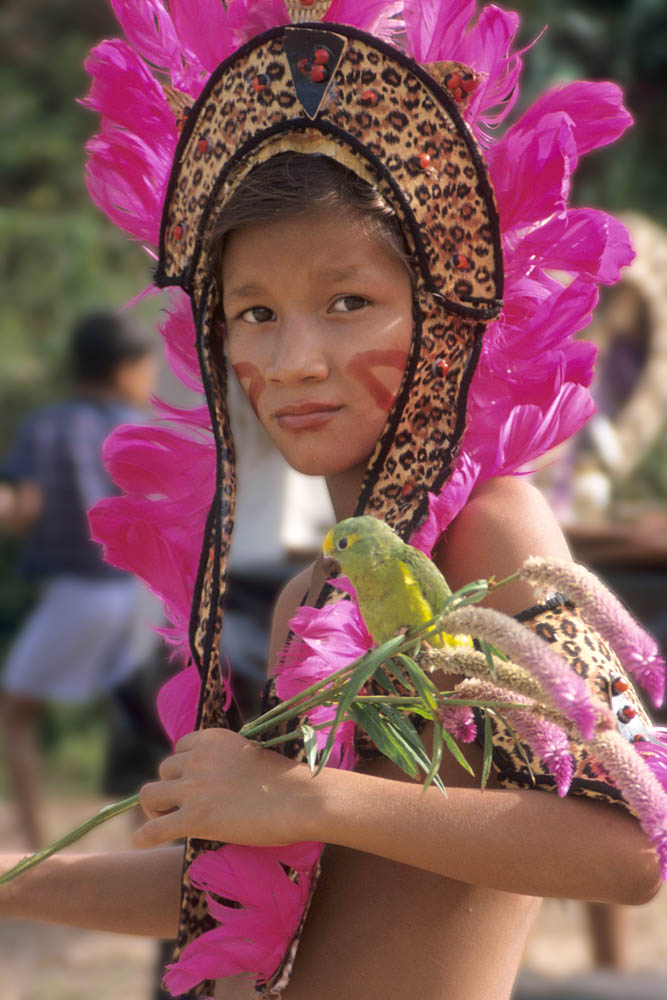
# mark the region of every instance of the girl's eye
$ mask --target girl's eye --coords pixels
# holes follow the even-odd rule
[[[246,322],[253,324],[260,324],[270,322],[275,319],[275,313],[267,307],[260,306],[256,306],[245,310],[241,314],[241,318]]]
[[[347,312],[359,310],[369,304],[369,300],[362,296],[354,295],[347,295],[339,298],[332,304],[331,311],[336,312]]]

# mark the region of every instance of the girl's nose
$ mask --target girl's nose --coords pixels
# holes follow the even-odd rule
[[[268,378],[271,382],[283,384],[293,384],[307,380],[322,380],[328,376],[329,368],[325,354],[323,337],[315,319],[301,318],[283,322],[279,333],[274,342],[274,351],[267,373]]]

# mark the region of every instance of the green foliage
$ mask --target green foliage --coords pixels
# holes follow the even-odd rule
[[[102,37],[118,33],[108,5],[49,4],[44,0],[15,1],[4,5],[0,18],[0,253],[0,281],[4,290],[1,334],[3,363],[0,373],[0,452],[4,451],[19,418],[36,405],[64,394],[62,360],[67,337],[73,321],[89,308],[118,308],[150,281],[149,259],[122,234],[118,233],[90,202],[83,180],[84,144],[97,126],[96,118],[76,103],[89,87],[83,63],[87,51]]]

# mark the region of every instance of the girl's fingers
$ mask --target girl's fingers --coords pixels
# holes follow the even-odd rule
[[[159,766],[159,777],[164,781],[172,779],[180,778],[183,774],[186,756],[186,753],[176,753],[164,759]]]
[[[139,794],[140,804],[144,811],[150,818],[162,816],[164,813],[168,813],[177,808],[182,804],[179,781],[161,781],[144,785]]]
[[[186,836],[182,812],[177,810],[164,815],[159,816],[148,821],[135,832],[132,837],[133,845],[137,848],[142,849],[154,847],[168,841],[177,840]]]
[[[174,752],[177,754],[191,749],[195,742],[202,739],[204,731],[195,731],[185,735],[179,739],[174,748]]]

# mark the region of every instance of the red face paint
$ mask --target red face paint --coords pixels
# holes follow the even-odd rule
[[[382,350],[376,349],[358,353],[353,356],[345,368],[346,374],[360,382],[368,391],[379,409],[386,413],[390,411],[396,397],[396,393],[390,391],[373,372],[378,367],[393,368],[403,373],[407,363],[408,356],[407,352],[395,349]]]
[[[255,413],[257,413],[257,406],[262,393],[264,391],[266,383],[257,366],[250,362],[240,362],[233,366],[234,371],[246,394]]]

